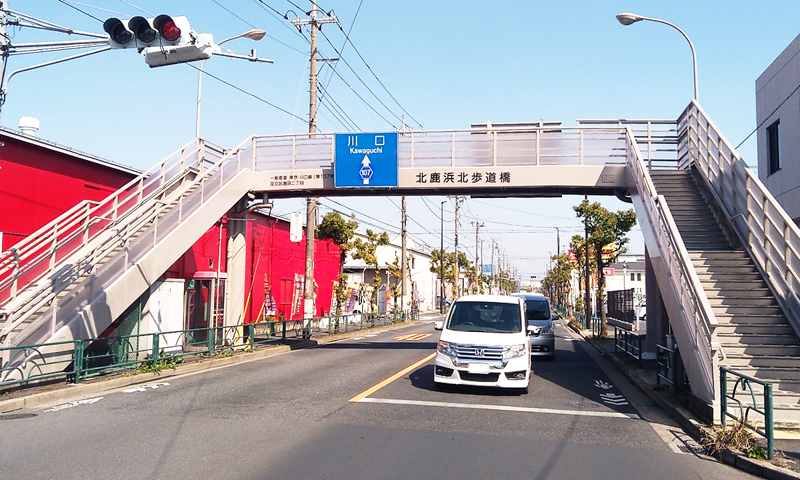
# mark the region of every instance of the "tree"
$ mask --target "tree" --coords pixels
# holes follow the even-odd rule
[[[352,240],[358,225],[354,214],[349,221],[345,221],[338,212],[332,211],[325,215],[317,228],[315,232],[315,237],[324,240],[328,240],[340,247],[339,272],[338,281],[334,291],[334,296],[336,300],[336,315],[341,314],[342,308],[346,301],[347,297],[347,276],[343,272],[344,265],[348,251],[353,248]]]
[[[451,296],[454,296],[454,292],[456,283],[455,254],[446,252],[444,254],[444,280],[445,285],[449,284],[451,287]],[[431,253],[431,264],[430,271],[434,273],[440,274],[440,268],[442,260],[442,256],[440,250],[434,249]],[[467,259],[466,254],[461,250],[458,255],[459,267],[462,271],[467,271],[471,266],[471,262]]]
[[[558,306],[566,306],[570,288],[571,272],[576,267],[571,263],[568,254],[553,255],[551,260],[555,260],[555,264],[547,273],[542,282],[542,288],[555,302]]]
[[[636,223],[636,216],[633,209],[615,212],[611,212],[596,202],[592,203],[585,199],[578,206],[572,207],[578,217],[584,220],[588,239],[588,246],[597,266],[597,273],[598,283],[596,293],[596,297],[601,306],[604,295],[605,278],[603,268],[615,262],[619,255],[627,251],[626,245],[629,240],[626,235]],[[600,332],[603,338],[606,334],[606,315],[605,308],[600,308],[601,326]]]
[[[388,286],[387,291],[391,296],[393,304],[393,309],[397,309],[397,300],[401,295],[402,291],[401,286],[402,271],[399,258],[395,251],[395,259],[391,264],[387,262],[386,265],[389,273],[390,283]]]
[[[366,240],[359,238],[355,238],[352,243],[353,251],[352,258],[358,260],[362,260],[368,265],[374,267],[375,271],[372,284],[373,289],[370,301],[371,305],[371,309],[373,313],[377,313],[377,302],[378,290],[382,282],[380,272],[380,267],[378,263],[376,252],[378,246],[384,246],[389,244],[389,238],[387,232],[375,233],[371,229],[367,229],[365,234]]]

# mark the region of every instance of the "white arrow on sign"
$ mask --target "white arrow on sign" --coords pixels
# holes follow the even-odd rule
[[[361,163],[361,167],[359,171],[359,175],[362,179],[364,185],[369,185],[369,181],[372,176],[374,172],[370,165],[371,165],[371,161],[369,159],[367,155],[365,155]]]

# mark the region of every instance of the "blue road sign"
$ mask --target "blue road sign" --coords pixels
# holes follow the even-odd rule
[[[357,187],[398,187],[398,164],[397,149],[398,137],[396,132],[384,133],[335,134],[334,183],[335,187],[344,187],[348,188]]]

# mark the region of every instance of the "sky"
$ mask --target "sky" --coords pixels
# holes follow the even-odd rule
[[[320,57],[341,59],[320,68],[321,100],[317,128],[319,132],[392,131],[401,128],[464,129],[475,123],[558,121],[574,126],[577,119],[676,119],[694,97],[691,52],[681,33],[663,24],[643,21],[625,28],[614,17],[623,11],[665,20],[680,26],[693,41],[697,55],[700,104],[735,147],[755,129],[755,80],[799,33],[800,1],[648,1],[435,1],[319,0],[321,11],[335,14],[341,25],[324,24],[318,42]],[[304,18],[312,3],[306,0],[8,0],[9,9],[79,31],[101,33],[104,19],[165,14],[187,17],[194,31],[212,34],[217,42],[258,27],[268,33],[260,42],[243,38],[224,43],[223,49],[275,60],[273,64],[213,57],[204,66],[199,136],[226,148],[233,148],[251,136],[306,132],[309,106],[309,32],[298,32],[288,19]],[[40,119],[39,137],[144,171],[195,138],[199,64],[193,63],[150,69],[134,50],[114,50],[17,74],[9,81],[6,100],[0,111],[0,125],[15,129],[22,115]],[[567,196],[547,199],[467,199],[460,206],[459,244],[474,261],[476,221],[486,264],[494,240],[523,280],[544,275],[551,255],[564,250],[571,236],[581,230],[573,209],[583,197]],[[409,231],[417,243],[440,248],[440,201],[447,201],[444,207],[444,244],[450,252],[454,243],[454,203],[444,197],[408,197]],[[355,215],[363,227],[398,234],[400,227],[400,197],[322,199],[322,213],[332,210]],[[9,27],[12,44],[84,38],[28,28]],[[75,50],[58,54],[13,55],[7,63],[6,78],[16,70],[80,52]],[[305,210],[304,199],[277,200],[273,212],[282,215]],[[756,166],[756,135],[752,135],[738,150],[748,164]],[[615,212],[633,207],[611,197],[589,197]],[[639,227],[630,232],[629,252],[644,254]],[[561,231],[561,246],[557,245],[556,226]]]

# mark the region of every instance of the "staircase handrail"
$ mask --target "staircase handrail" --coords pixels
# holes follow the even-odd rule
[[[800,335],[800,297],[800,230],[766,187],[741,158],[739,154],[697,102],[692,101],[679,118],[680,136],[679,152],[683,163],[693,163],[720,203],[723,213],[728,219],[780,304],[795,331]]]
[[[135,208],[141,201],[159,194],[173,178],[179,177],[182,171],[190,167],[208,151],[225,152],[220,148],[208,142],[194,140],[171,154],[164,160],[132,180],[100,202],[82,202],[38,230],[5,252],[0,253],[0,301],[5,302],[16,297],[19,292],[36,283],[51,269],[108,229],[119,225]],[[46,260],[48,268],[28,278],[21,286],[18,279],[40,267]],[[186,161],[196,154],[190,165]],[[201,162],[197,167],[201,170],[205,167]],[[75,240],[83,237],[80,242]]]
[[[717,353],[722,351],[715,332],[718,324],[712,308],[694,268],[670,210],[663,195],[659,195],[649,175],[632,132],[628,129],[629,146],[628,151],[628,162],[644,208],[648,211],[655,237],[667,267],[666,271],[678,291],[681,310],[686,324],[699,353],[698,358],[702,365],[701,369],[705,386],[712,395],[715,388],[715,369]]]

